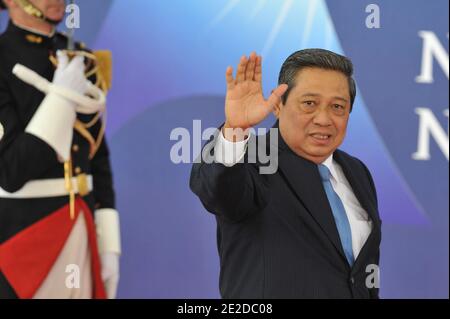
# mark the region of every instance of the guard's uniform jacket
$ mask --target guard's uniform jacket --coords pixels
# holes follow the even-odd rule
[[[60,185],[64,179],[64,166],[53,149],[46,143],[35,136],[25,132],[26,127],[44,98],[44,94],[32,86],[25,83],[11,73],[15,64],[19,63],[31,69],[51,82],[56,68],[49,57],[56,56],[56,50],[67,48],[68,37],[58,33],[48,37],[22,29],[10,22],[8,28],[0,37],[0,298],[18,297],[31,298],[45,279],[66,241],[74,222],[69,213],[69,196],[65,194],[47,197],[45,193],[45,184],[55,189],[55,183]],[[84,214],[88,231],[91,257],[94,297],[104,297],[104,289],[99,272],[100,267],[95,237],[95,229],[92,216],[95,209],[102,208],[114,208],[115,202],[108,148],[104,138],[93,157],[89,158],[91,143],[75,129],[71,150],[73,174],[74,180],[82,184],[77,186],[84,188],[83,194],[77,194],[76,205],[76,214]],[[97,138],[101,128],[101,121],[97,121],[93,126],[86,128],[93,138]],[[87,124],[95,116],[77,114],[78,120]],[[47,124],[51,126],[59,118],[51,118]],[[77,43],[77,49],[81,49],[81,45]]]

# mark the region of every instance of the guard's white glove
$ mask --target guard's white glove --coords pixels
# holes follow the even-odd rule
[[[46,94],[54,93],[76,104],[76,112],[84,114],[93,114],[104,111],[106,104],[106,97],[104,92],[98,87],[87,80],[84,83],[80,72],[76,73],[75,76],[69,77],[64,73],[68,73],[72,65],[77,71],[82,69],[75,66],[84,63],[79,63],[83,58],[79,57],[75,60],[80,60],[69,64],[67,56],[62,52],[58,52],[59,67],[55,77],[53,83],[50,82],[37,73],[23,65],[17,63],[13,68],[12,73],[21,80]]]
[[[88,87],[87,80],[85,76],[84,56],[76,56],[69,62],[68,56],[63,52],[58,50],[56,54],[58,62],[58,66],[54,74],[52,83],[66,88],[75,92],[82,95],[86,93]]]
[[[76,117],[76,103],[55,93],[51,92],[44,99],[26,128],[25,132],[36,136],[51,146],[61,158],[65,161],[70,158],[70,150],[72,141],[73,127]],[[75,92],[84,95],[87,89],[87,80],[84,74],[84,57],[80,56],[76,56],[70,63],[66,54],[57,51],[58,65],[53,78],[53,84]]]
[[[108,300],[109,299],[115,299],[119,280],[119,261],[120,255],[114,252],[105,252],[100,254],[101,262],[102,267],[101,272],[102,279],[104,284]]]
[[[119,260],[121,252],[120,227],[118,212],[114,209],[108,208],[103,208],[95,210],[95,220],[99,252],[102,268],[101,273],[108,299],[115,299],[119,278]]]

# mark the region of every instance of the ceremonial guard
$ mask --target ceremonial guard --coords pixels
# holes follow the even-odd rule
[[[105,111],[105,97],[111,81],[110,55],[106,52],[91,52],[79,43],[74,43],[72,36],[59,33],[54,29],[64,18],[66,3],[62,0],[0,0],[0,7],[9,11],[10,20],[7,29],[0,37],[0,298],[115,298],[119,275],[120,238],[118,213],[115,209],[115,199],[108,147],[104,137],[105,126],[101,116]]]

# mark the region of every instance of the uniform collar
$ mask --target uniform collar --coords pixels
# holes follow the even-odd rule
[[[13,21],[10,22],[14,25],[14,26],[27,32],[31,34],[33,34],[39,36],[50,38],[54,36],[56,31],[55,30],[54,26],[50,34],[47,34],[35,29],[19,25],[20,24],[17,24]]]
[[[6,32],[10,32],[20,36],[26,42],[39,45],[49,44],[54,39],[56,32],[54,27],[53,31],[49,34],[46,34],[34,29],[22,26],[16,25],[11,19]]]

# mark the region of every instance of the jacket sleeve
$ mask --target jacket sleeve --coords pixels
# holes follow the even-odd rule
[[[49,168],[58,163],[57,157],[55,151],[45,142],[33,135],[24,132],[25,124],[21,122],[16,110],[15,104],[11,96],[7,81],[4,77],[0,76],[0,188],[11,193],[18,191],[27,181],[36,179],[43,175]]]
[[[238,222],[243,220],[250,215],[255,213],[262,209],[267,203],[268,188],[267,183],[263,176],[259,174],[257,165],[248,163],[247,155],[241,162],[231,166],[226,166],[211,160],[214,156],[214,148],[218,135],[222,133],[218,131],[214,138],[205,145],[202,151],[203,156],[200,157],[192,167],[190,179],[190,188],[200,199],[205,208],[210,212],[231,222]],[[211,156],[208,161],[204,161],[208,154]]]
[[[107,208],[111,208],[115,209],[115,193],[113,185],[113,179],[110,158],[109,148],[105,137],[104,137],[95,155],[90,162],[91,169],[91,173],[93,177],[93,191],[96,204],[95,209]],[[101,126],[100,120],[94,127],[94,136],[97,136]]]

